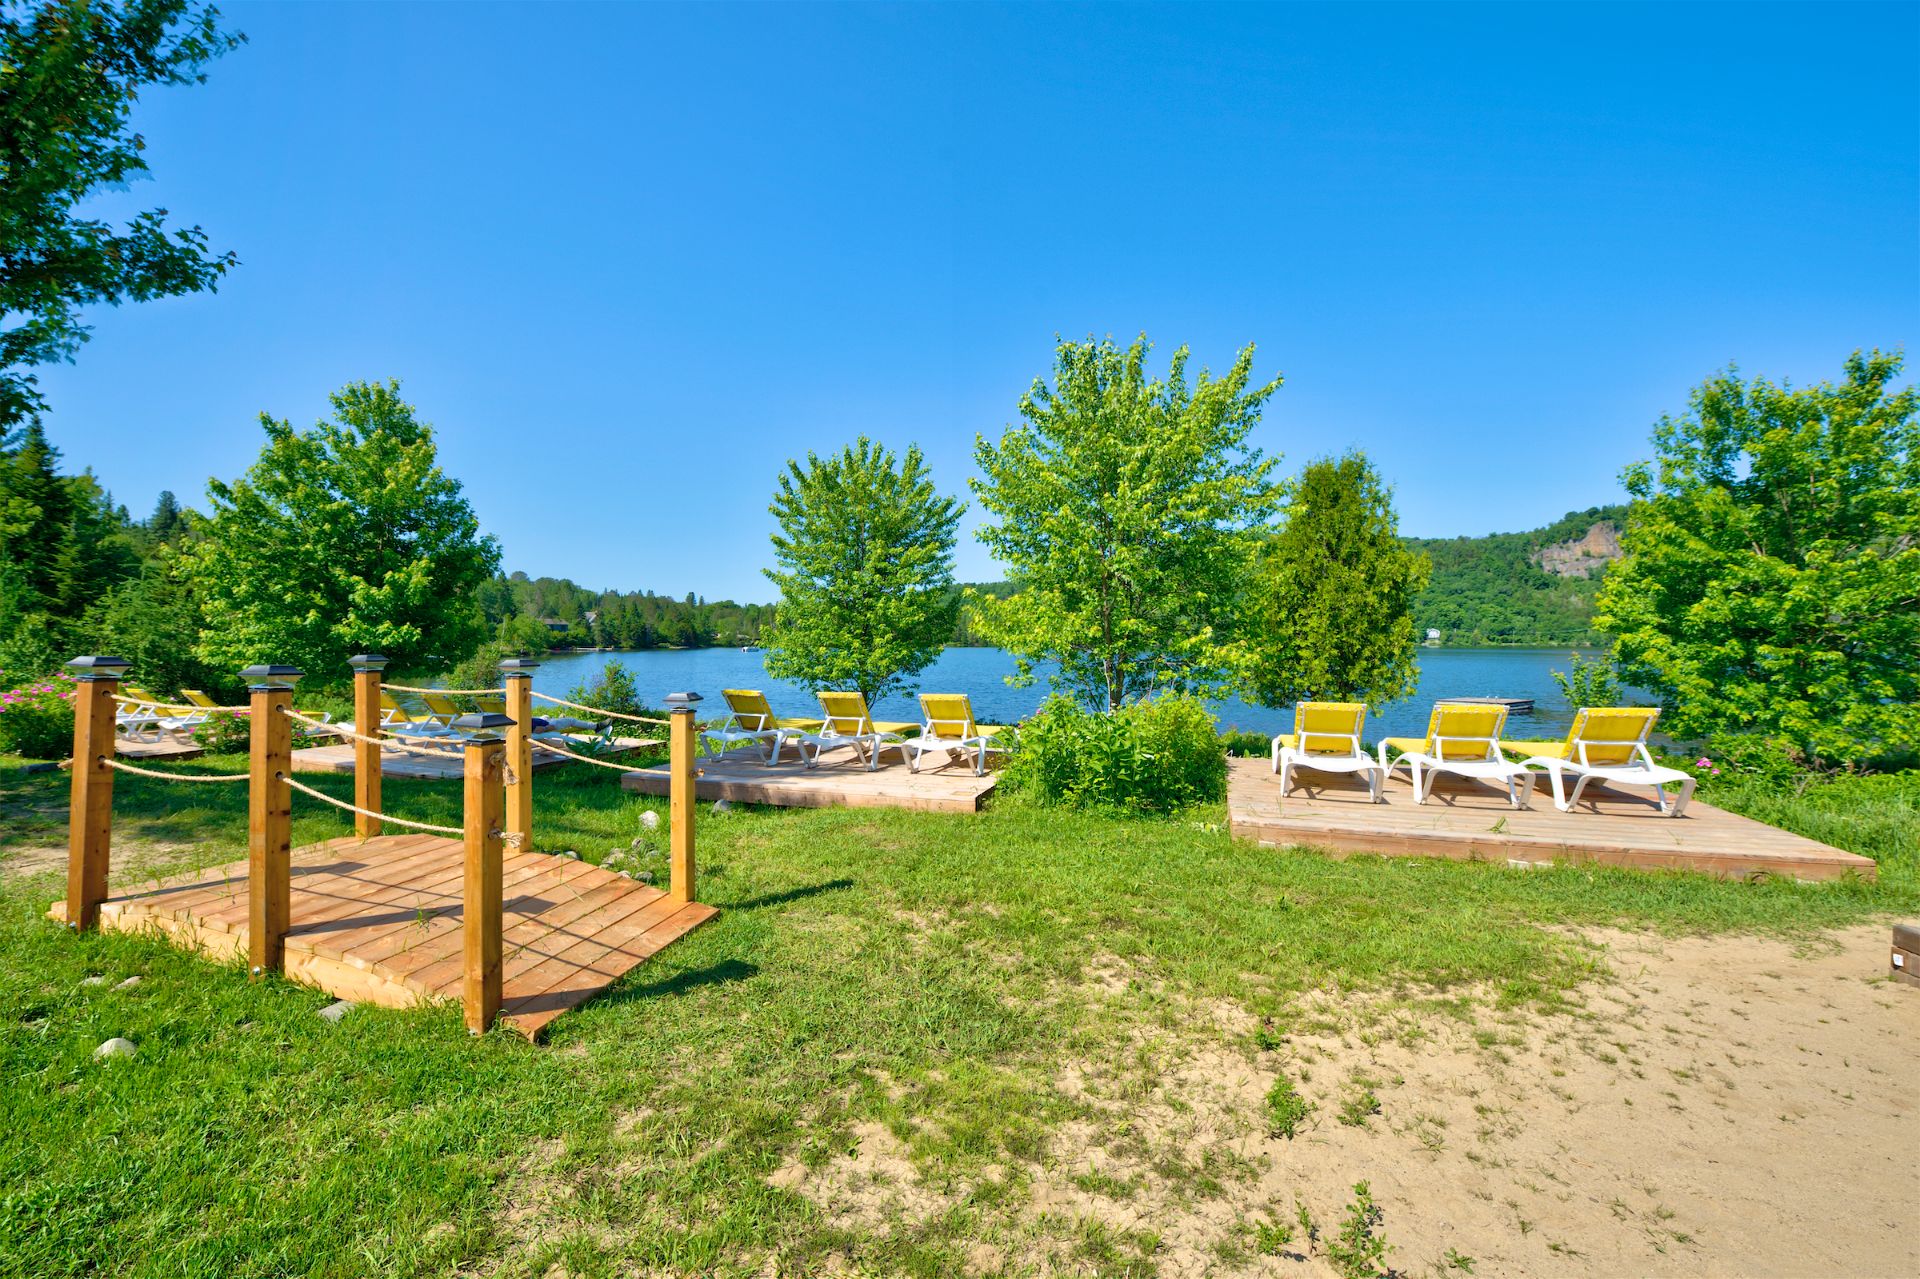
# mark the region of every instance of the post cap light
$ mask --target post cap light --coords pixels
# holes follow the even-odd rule
[[[383,656],[375,654],[364,654],[351,657],[347,660],[350,667],[357,672],[379,672],[384,670],[389,663],[389,659]]]
[[[247,682],[250,688],[283,689],[291,688],[304,674],[299,668],[287,665],[269,664],[257,664],[243,669],[240,673],[241,678]]]
[[[115,680],[121,678],[131,665],[130,661],[122,657],[105,655],[86,655],[71,660],[64,665],[75,679],[80,681]]]
[[[702,696],[696,692],[675,692],[668,695],[665,699],[666,704],[675,711],[683,710],[691,711],[694,704],[703,700]]]
[[[540,666],[539,662],[533,659],[525,657],[514,657],[502,660],[498,664],[498,669],[505,675],[509,676],[518,675],[525,676]]]

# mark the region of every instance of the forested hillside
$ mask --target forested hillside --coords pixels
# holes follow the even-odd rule
[[[1438,630],[1444,645],[1509,644],[1595,644],[1603,639],[1591,627],[1592,609],[1605,561],[1618,555],[1614,534],[1624,523],[1626,507],[1617,505],[1572,512],[1549,526],[1527,532],[1444,539],[1408,539],[1410,545],[1429,554],[1433,562],[1432,582],[1413,607],[1417,627]]]
[[[591,591],[567,579],[531,578],[522,571],[485,582],[478,597],[487,622],[498,629],[505,623],[524,643],[541,639],[539,627],[550,633],[552,644],[639,649],[668,646],[695,647],[757,643],[762,623],[772,616],[773,606],[706,600],[692,593],[680,599],[647,592]]]

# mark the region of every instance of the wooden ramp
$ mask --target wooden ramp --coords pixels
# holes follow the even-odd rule
[[[437,780],[460,779],[463,775],[463,754],[458,748],[430,755],[410,751],[382,750],[381,771],[383,777]],[[355,770],[354,747],[351,743],[341,742],[328,745],[302,748],[292,752],[295,771],[352,774]],[[637,738],[615,738],[615,749],[608,758],[665,745],[660,740]],[[533,751],[533,765],[536,770],[569,762],[564,756],[540,749],[536,744]]]
[[[344,837],[295,851],[291,875],[291,926],[285,945],[286,975],[343,998],[398,1008],[462,996],[462,844],[457,839],[413,834],[367,838]],[[718,912],[704,903],[677,904],[660,890],[583,862],[508,849],[504,861],[504,964],[502,1018],[516,1030],[535,1039],[555,1017],[595,995],[628,971]],[[177,943],[221,960],[248,954],[248,880],[245,860],[112,896],[101,906],[100,926],[122,931],[160,930]],[[49,913],[64,920],[63,901]]]
[[[1754,879],[1778,875],[1799,880],[1828,880],[1854,873],[1870,881],[1877,876],[1873,861],[1694,800],[1682,818],[1661,816],[1644,788],[1636,794],[1590,785],[1574,813],[1558,812],[1542,777],[1529,810],[1511,810],[1503,789],[1443,776],[1426,805],[1416,805],[1405,771],[1397,771],[1384,792],[1388,803],[1370,803],[1365,783],[1349,775],[1297,773],[1294,793],[1284,798],[1267,759],[1230,759],[1228,813],[1233,835],[1271,846],[1308,845],[1336,851],[1520,863],[1528,866],[1562,863],[1694,871],[1727,878]]]
[[[893,751],[883,755],[883,767],[871,772],[846,749],[828,755],[818,768],[808,769],[794,761],[767,767],[753,751],[742,748],[717,757],[703,757],[696,761],[696,798],[703,800],[721,800],[789,807],[889,807],[921,811],[976,812],[996,784],[993,775],[975,776],[969,763],[936,768],[932,754],[918,774],[912,773]],[[631,771],[620,779],[624,788],[652,795],[667,795],[671,779],[667,767]]]

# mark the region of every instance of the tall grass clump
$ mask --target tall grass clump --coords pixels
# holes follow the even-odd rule
[[[1055,695],[1020,727],[1016,747],[1003,774],[1003,785],[1041,804],[1145,814],[1166,814],[1197,803],[1220,801],[1225,795],[1226,761],[1213,716],[1198,698],[1169,696],[1096,714],[1069,698]]]

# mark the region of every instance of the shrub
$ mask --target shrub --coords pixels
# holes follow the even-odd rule
[[[1311,1115],[1312,1105],[1299,1092],[1291,1080],[1284,1074],[1280,1074],[1267,1095],[1266,1102],[1270,1130],[1274,1135],[1291,1139],[1296,1136],[1302,1123]]]
[[[1102,713],[1089,712],[1072,699],[1055,695],[1019,729],[1014,751],[1004,773],[1004,784],[1042,804],[1111,809],[1139,813],[1169,813],[1193,804],[1220,800],[1225,794],[1226,760],[1211,714],[1197,697],[1171,696]]]
[[[664,717],[664,711],[649,708],[642,702],[636,682],[631,671],[617,660],[608,660],[596,677],[573,688],[567,695],[568,700],[614,714]]]
[[[244,707],[210,711],[207,720],[194,728],[192,735],[194,742],[211,754],[235,754],[250,751],[251,712]],[[317,739],[313,733],[296,723],[292,728],[292,747],[297,749],[310,745]]]
[[[1621,684],[1609,659],[1586,660],[1577,653],[1571,653],[1569,672],[1553,670],[1549,673],[1572,708],[1619,706],[1622,691]]]
[[[1271,736],[1251,731],[1229,728],[1218,735],[1227,755],[1234,757],[1267,758],[1271,755]]]
[[[1327,1254],[1337,1272],[1346,1279],[1372,1279],[1385,1271],[1385,1255],[1391,1249],[1384,1237],[1377,1232],[1385,1216],[1373,1199],[1368,1182],[1359,1181],[1353,1186],[1354,1200],[1347,1206],[1340,1231],[1327,1245]]]
[[[1785,738],[1757,734],[1721,734],[1708,739],[1704,753],[1688,761],[1689,770],[1702,779],[1731,775],[1781,787],[1803,784],[1809,773],[1807,761]]]
[[[26,680],[0,693],[0,749],[34,759],[61,759],[71,751],[74,733],[73,688],[71,679],[62,673],[41,679]]]

